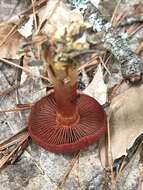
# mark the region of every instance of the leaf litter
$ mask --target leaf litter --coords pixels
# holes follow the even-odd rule
[[[124,155],[128,156],[128,153],[132,150],[125,151],[135,143],[137,138],[142,132],[142,113],[143,111],[141,106],[143,101],[141,96],[143,89],[142,85],[138,87],[132,87],[119,95],[113,98],[110,105],[110,109],[111,115],[109,123],[110,125],[110,135],[111,149],[113,160],[117,161],[118,158],[123,158],[123,159],[120,159],[122,166],[122,161],[124,161],[123,157]],[[64,12],[68,15],[62,20],[57,20],[57,14],[59,14],[60,18],[63,18],[62,11],[62,7],[60,10],[60,6],[57,6],[57,10],[50,14],[48,20],[45,14],[45,10],[49,9],[50,6],[47,3],[47,9],[45,6],[43,12],[39,13],[39,18],[42,18],[41,25],[46,21],[43,28],[42,26],[42,32],[48,32],[50,36],[56,31],[56,27],[62,27],[66,23],[67,23],[69,18],[75,18],[82,19],[79,12],[73,11],[69,14],[69,9]],[[107,103],[107,86],[104,81],[103,69],[100,63],[96,70],[94,77],[90,83],[84,91],[86,93],[98,100],[102,104]],[[9,58],[13,59],[17,58],[17,50],[22,41],[26,39],[22,38],[28,36],[23,33],[24,27],[15,32],[10,39],[6,39],[6,43],[2,44],[2,50],[0,54],[0,58]],[[18,145],[12,149],[11,154],[6,155],[2,160],[0,166],[3,166],[5,163],[10,162],[12,163],[12,160],[17,160],[11,157],[19,150],[22,150],[22,144],[27,142],[28,136],[26,132],[24,140],[20,138]],[[101,157],[101,161],[104,167],[106,166],[105,161],[106,157],[105,152],[104,142],[101,146],[101,151],[100,153]],[[87,76],[84,70],[83,75],[84,79],[88,82],[86,78]],[[30,73],[29,69],[19,68],[25,71]],[[16,43],[12,44],[12,39],[16,39]],[[1,32],[1,37],[3,38],[4,31],[8,28]],[[41,75],[39,77],[47,80],[47,78]],[[39,31],[37,28],[37,32],[41,31],[41,28],[39,26]],[[12,30],[13,26],[12,24],[9,31]],[[9,49],[13,49],[13,51],[9,53]],[[30,36],[31,31],[27,34]],[[24,148],[28,145],[24,144]],[[6,59],[0,59],[4,61]],[[54,28],[51,27],[54,25]],[[49,19],[51,16],[51,20]],[[59,3],[62,4],[62,2]]]

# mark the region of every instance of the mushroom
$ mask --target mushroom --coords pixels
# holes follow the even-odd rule
[[[76,52],[77,54],[77,50],[73,50],[73,38],[70,45],[69,35],[67,39],[68,44],[66,41],[66,36],[64,36],[61,41],[56,42],[52,41],[51,46],[49,44],[43,43],[42,47],[43,51],[43,55],[44,59],[47,64],[48,76],[52,79],[54,86],[54,92],[52,92],[48,95],[39,100],[32,108],[30,116],[28,125],[29,131],[31,137],[34,141],[45,149],[52,152],[63,153],[69,153],[78,151],[84,148],[93,143],[97,140],[104,134],[106,130],[107,122],[106,115],[102,107],[95,99],[77,91],[77,70],[74,63],[78,59],[74,60],[73,51]],[[69,55],[72,51],[72,59]]]

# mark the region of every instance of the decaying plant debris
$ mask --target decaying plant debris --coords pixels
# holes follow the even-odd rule
[[[119,0],[117,3],[84,0],[37,0],[35,1],[31,0],[27,8],[16,13],[12,14],[11,18],[4,20],[0,23],[0,78],[1,82],[0,87],[0,120],[1,124],[0,133],[0,166],[1,170],[0,177],[0,188],[5,190],[17,188],[24,189],[66,189],[128,189],[132,190],[136,189],[141,190],[143,185],[142,182],[143,175],[142,154],[142,144],[143,140],[142,133],[142,77],[142,30],[143,26],[142,22],[143,4],[139,1],[126,2],[126,4]],[[55,35],[60,41],[60,34],[64,34],[64,27],[74,22],[77,23],[85,23],[81,31],[73,24],[70,29],[73,34],[79,31],[77,37],[86,47],[83,52],[77,51],[73,56],[77,56],[80,61],[78,68],[78,88],[98,100],[104,107],[107,113],[109,121],[108,132],[105,137],[105,139],[101,139],[100,144],[94,144],[85,150],[69,155],[55,154],[45,151],[33,143],[30,138],[26,127],[29,113],[32,106],[37,100],[53,91],[53,85],[49,75],[47,75],[47,65],[41,61],[41,45],[44,41],[53,40]],[[103,5],[107,3],[114,12],[104,16]],[[80,49],[80,43],[74,44]],[[7,179],[7,183],[3,182]]]

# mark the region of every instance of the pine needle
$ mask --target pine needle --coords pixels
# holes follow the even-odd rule
[[[13,63],[13,62],[3,58],[0,58],[0,62],[1,61],[5,63],[15,67],[18,68],[22,69],[23,71],[30,74],[30,75],[44,79],[48,81],[50,81],[49,78],[45,77],[42,75],[37,76],[37,75],[32,72],[28,69],[16,64],[17,63]]]

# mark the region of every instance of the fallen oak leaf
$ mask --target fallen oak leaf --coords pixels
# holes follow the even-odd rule
[[[114,160],[113,167],[114,174],[116,178],[119,178],[123,173],[129,164],[131,164],[131,163],[139,151],[141,151],[141,150],[143,143],[143,134],[142,134],[138,136],[131,147],[130,148],[126,150],[126,155],[124,155],[119,158]]]
[[[131,146],[137,137],[142,133],[143,133],[143,119],[142,115],[143,111],[143,98],[141,95],[143,92],[143,85],[136,87],[132,87],[121,94],[115,97],[111,102],[110,108],[111,112],[110,124],[111,142],[111,148],[113,157],[113,161],[114,160],[121,157],[122,155],[126,155],[126,149]],[[102,141],[100,145],[100,153],[101,161],[104,168],[106,165],[106,157],[107,159],[106,153],[105,140],[102,139]]]
[[[107,86],[104,82],[102,68],[100,64],[99,63],[97,70],[93,79],[86,89],[85,88],[84,93],[94,98],[101,104],[105,104],[107,100]]]

